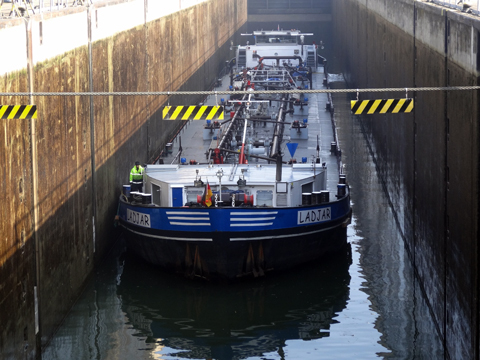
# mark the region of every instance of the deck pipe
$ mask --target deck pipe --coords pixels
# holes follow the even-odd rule
[[[279,182],[282,180],[282,166],[283,164],[282,159],[282,155],[281,154],[277,154],[276,161],[276,181]]]
[[[285,96],[281,99],[283,100],[281,106],[279,107],[279,111],[277,117],[277,123],[275,127],[274,134],[272,140],[272,144],[269,158],[274,158],[277,156],[275,155],[280,155],[280,144],[279,139],[281,139],[282,131],[282,125],[281,127],[285,114],[284,116],[285,108],[285,103],[287,100],[287,96]]]

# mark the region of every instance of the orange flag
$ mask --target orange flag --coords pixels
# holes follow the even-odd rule
[[[208,182],[207,180],[206,196],[205,199],[205,204],[208,208],[209,207],[212,205],[211,196],[212,198],[212,192]]]

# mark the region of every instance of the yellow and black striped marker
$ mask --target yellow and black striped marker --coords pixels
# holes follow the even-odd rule
[[[351,112],[356,115],[365,114],[373,114],[396,113],[410,113],[414,106],[414,102],[412,98],[405,98],[401,99],[392,99],[370,100],[365,100],[361,101],[351,100]]]
[[[0,119],[26,119],[37,118],[37,110],[36,105],[0,105]]]
[[[191,120],[189,119],[198,120],[224,120],[224,106],[165,106],[163,109],[163,114],[162,118],[165,120]]]

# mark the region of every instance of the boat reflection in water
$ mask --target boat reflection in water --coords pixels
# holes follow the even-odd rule
[[[252,281],[225,286],[195,282],[160,272],[155,268],[130,255],[127,256],[117,291],[122,303],[122,309],[139,337],[146,338],[147,347],[153,346],[153,354],[155,358],[242,359],[275,352],[282,357],[286,341],[294,339],[311,340],[329,336],[330,325],[335,323],[335,316],[346,307],[349,295],[351,248],[349,243],[345,251],[332,258],[316,264],[311,264],[291,272]]]

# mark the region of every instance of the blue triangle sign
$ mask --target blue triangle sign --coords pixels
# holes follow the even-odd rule
[[[293,158],[293,157],[298,146],[298,143],[288,143],[286,144],[290,153],[292,158]]]

